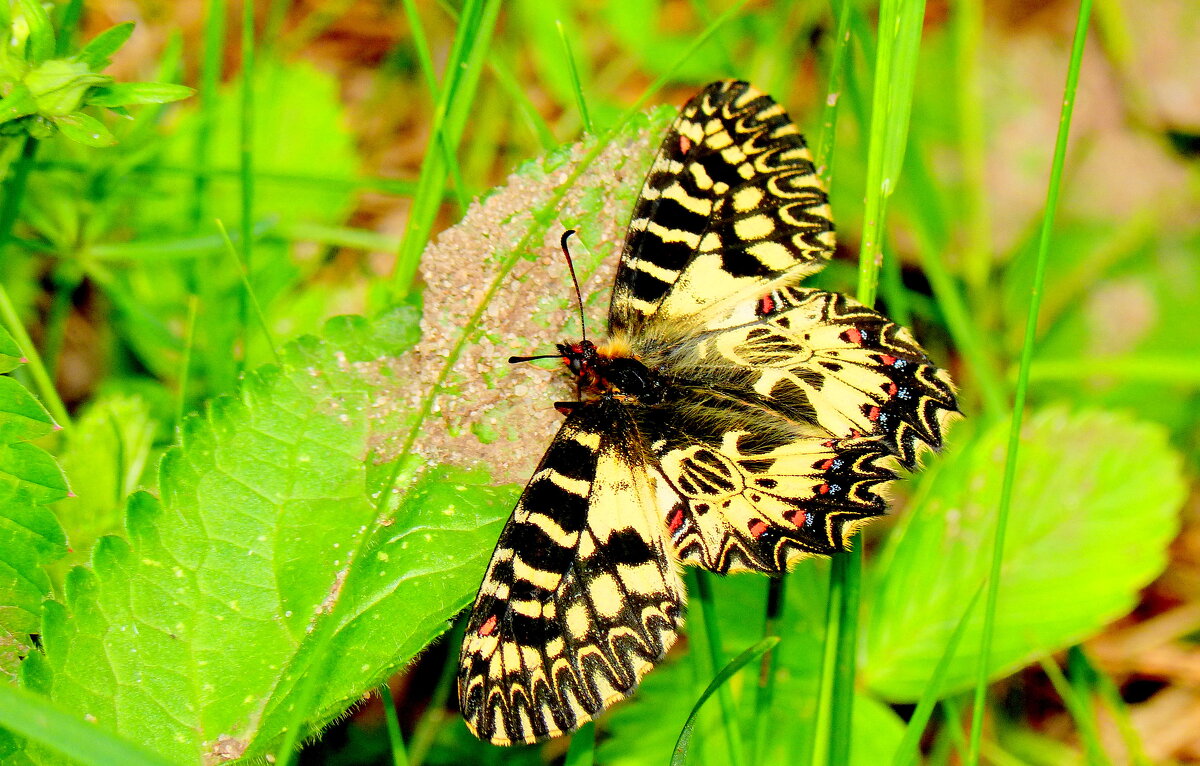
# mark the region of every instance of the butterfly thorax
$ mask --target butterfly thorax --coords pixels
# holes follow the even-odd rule
[[[581,401],[595,401],[603,399],[616,399],[633,403],[656,404],[662,400],[665,383],[660,375],[632,356],[627,344],[611,341],[598,346],[586,339],[577,343],[557,345],[568,369],[574,374]]]

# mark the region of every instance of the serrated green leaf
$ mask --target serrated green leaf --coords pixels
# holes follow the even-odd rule
[[[108,66],[110,57],[125,44],[131,35],[136,25],[132,22],[126,22],[112,27],[102,32],[90,41],[75,57],[94,71],[99,71]]]
[[[1005,675],[1037,658],[1087,638],[1134,606],[1138,593],[1166,564],[1166,547],[1179,528],[1178,510],[1185,494],[1179,456],[1169,447],[1164,429],[1121,415],[1098,411],[1075,413],[1055,407],[1033,415],[1024,431],[1006,546],[992,654],[992,678]],[[991,544],[1008,424],[1000,423],[979,434],[967,427],[952,430],[946,456],[921,477],[917,496],[926,498],[888,539],[866,612],[872,616],[862,677],[869,688],[891,701],[915,701],[934,669],[964,607],[987,576]],[[965,649],[978,645],[981,619],[977,614],[968,625],[959,654],[946,673],[943,695],[969,688],[977,659]]]
[[[97,147],[107,147],[117,144],[116,139],[104,125],[94,118],[82,112],[76,112],[69,115],[54,118],[53,121],[65,137],[82,145]]]
[[[168,83],[146,82],[144,83],[117,83],[92,89],[85,98],[85,104],[113,109],[120,107],[136,105],[171,103],[191,97],[196,92],[191,87]]]
[[[73,555],[58,563],[56,571],[64,575],[69,566],[84,562],[99,536],[120,531],[126,497],[141,485],[141,479],[147,470],[158,424],[153,419],[149,402],[141,396],[124,394],[106,394],[97,398],[75,419],[65,447],[59,454],[59,461],[76,496],[56,505],[55,509],[60,520],[69,532],[72,541]]]
[[[9,376],[0,376],[0,679],[14,680],[21,658],[32,648],[31,634],[37,632],[42,601],[51,593],[50,579],[43,566],[66,554],[66,543],[62,528],[46,505],[66,496],[68,492],[64,478],[53,458],[39,447],[26,441],[49,434],[55,427],[48,413],[19,382]]]
[[[369,445],[378,422],[367,410],[381,379],[366,369],[386,351],[364,319],[342,318],[330,326],[343,345],[308,338],[283,352],[284,364],[249,375],[239,396],[216,400],[204,418],[192,418],[183,425],[181,443],[166,454],[160,469],[161,500],[141,492],[127,506],[128,540],[108,536],[97,543],[90,567],[76,567],[67,578],[65,604],[49,603],[44,620],[45,671],[37,676],[59,705],[149,747],[177,763],[203,763],[219,753],[260,757],[267,753],[290,715],[298,680],[319,672],[318,706],[304,717],[314,729],[342,712],[437,636],[473,595],[514,494],[513,489],[492,489],[484,477],[447,469],[431,471],[394,492],[399,501],[385,526],[376,524],[381,478],[392,466],[374,466]],[[332,651],[315,659],[316,637],[332,627]]]

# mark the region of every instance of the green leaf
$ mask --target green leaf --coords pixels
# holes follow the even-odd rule
[[[38,632],[42,601],[51,593],[50,579],[43,566],[66,554],[66,540],[58,521],[45,505],[67,496],[68,492],[64,477],[51,455],[27,441],[49,434],[55,427],[49,415],[28,390],[12,377],[0,375],[0,679],[13,680],[21,658],[32,648],[30,634]],[[11,340],[6,334],[0,341],[0,346],[6,348]]]
[[[20,734],[77,763],[104,766],[120,763],[124,766],[169,766],[170,762],[144,750],[131,742],[117,737],[60,709],[39,695],[0,683],[0,724],[12,732]],[[0,756],[8,755],[0,749]]]
[[[24,362],[24,357],[19,346],[3,326],[0,326],[0,374],[6,373],[10,372]]]
[[[54,59],[45,62],[27,74],[24,80],[37,101],[37,110],[41,115],[51,118],[70,115],[83,105],[85,95],[91,87],[111,83],[114,78],[90,72],[83,63],[65,59]]]
[[[1138,591],[1165,567],[1167,546],[1179,527],[1178,510],[1185,494],[1179,456],[1170,448],[1163,428],[1121,415],[1096,411],[1075,413],[1053,407],[1033,415],[1024,430],[998,602],[991,677],[1002,677],[1039,657],[1086,639],[1135,605]],[[989,560],[979,552],[990,550],[1001,480],[1007,423],[999,423],[981,433],[972,432],[969,423],[952,430],[946,456],[921,476],[918,497],[923,498],[889,537],[875,579],[863,679],[871,690],[892,701],[916,701],[934,670],[964,608],[987,577]],[[964,652],[949,665],[942,694],[951,694],[971,686],[976,657]],[[981,616],[976,614],[969,623],[961,646],[978,646]]]
[[[73,555],[58,563],[56,571],[65,574],[69,566],[84,562],[98,538],[103,535],[118,532],[121,528],[126,498],[140,486],[149,466],[157,424],[151,414],[151,405],[141,396],[125,394],[104,394],[93,401],[75,420],[65,447],[59,454],[59,460],[76,496],[55,506],[55,510],[60,520],[70,533]]]
[[[86,146],[101,147],[107,147],[117,144],[116,139],[104,125],[94,118],[82,112],[77,112],[73,114],[52,118],[55,124],[66,138]]]
[[[471,599],[514,496],[513,488],[493,489],[484,475],[435,468],[393,490],[385,480],[396,466],[375,464],[370,446],[386,423],[370,407],[393,380],[379,372],[400,348],[376,337],[370,322],[344,317],[329,325],[339,344],[308,337],[284,350],[282,364],[247,376],[240,396],[216,399],[205,416],[185,421],[180,445],[168,451],[159,470],[161,500],[141,492],[129,499],[126,521],[129,540],[108,536],[97,543],[90,567],[76,567],[67,578],[65,603],[49,602],[43,627],[45,686],[59,705],[183,764],[209,762],[219,754],[263,757],[280,735],[300,679],[319,674],[317,704],[303,716],[312,731],[343,712],[446,629],[447,621]],[[329,653],[313,657],[317,635],[333,629]]]
[[[132,22],[126,22],[109,28],[95,37],[74,57],[94,71],[101,71],[109,65],[111,56],[124,45],[131,35],[136,25]]]
[[[37,112],[37,102],[30,90],[24,83],[19,82],[14,85],[9,93],[0,102],[0,124],[14,120]]]
[[[18,41],[23,38],[27,61],[37,66],[54,54],[55,38],[51,21],[46,10],[38,0],[15,0],[13,28]],[[25,34],[15,31],[22,26]]]
[[[739,670],[774,647],[781,639],[777,636],[767,636],[744,650],[725,665],[707,685],[693,706],[678,737],[671,759],[672,766],[682,766],[686,763],[689,746],[697,720],[698,713],[706,701]]]
[[[170,103],[191,97],[196,92],[192,88],[177,84],[150,82],[139,83],[119,83],[93,88],[86,97],[85,104],[110,108],[137,105]]]

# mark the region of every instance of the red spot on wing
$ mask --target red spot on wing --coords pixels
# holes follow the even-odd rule
[[[826,494],[830,491],[830,487],[827,483],[821,485],[818,489],[819,494]]]
[[[692,146],[692,141],[686,136],[681,135],[679,138],[679,146],[681,153],[686,154],[689,152]]]
[[[827,470],[832,467],[835,459],[833,458],[829,458],[819,465],[821,470]]]
[[[752,536],[756,539],[762,536],[768,530],[768,525],[760,519],[753,519],[749,525],[749,530]]]
[[[478,635],[482,637],[486,637],[492,634],[498,621],[496,616],[492,614],[478,630]]]
[[[877,406],[871,406],[867,412],[867,416],[869,420],[874,421],[878,420],[880,413],[880,408]]]
[[[682,505],[676,505],[668,515],[667,521],[670,532],[673,534],[682,526],[684,519],[684,511]]]
[[[775,304],[774,300],[770,294],[768,294],[759,299],[758,314],[765,316],[773,312],[775,308]]]
[[[891,396],[895,396],[898,391],[898,387],[896,383],[892,383],[884,387],[884,390]]]
[[[855,327],[845,331],[841,334],[841,338],[856,345],[862,345],[863,337],[861,331]]]
[[[784,514],[784,518],[790,523],[798,527],[807,524],[808,516],[807,512],[800,510],[792,510]]]
[[[884,354],[879,357],[880,360],[884,365],[889,366],[893,365],[897,359],[895,356]]]

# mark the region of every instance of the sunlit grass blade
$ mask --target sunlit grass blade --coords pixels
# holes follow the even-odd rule
[[[1124,744],[1129,762],[1135,766],[1150,766],[1151,761],[1146,753],[1140,736],[1134,725],[1127,706],[1112,678],[1100,668],[1096,667],[1082,646],[1072,648],[1073,657],[1088,665],[1094,678],[1097,692],[1113,717]]]
[[[895,188],[906,146],[913,87],[925,7],[924,0],[885,0],[880,7],[868,152],[864,229],[860,254],[857,298],[867,306],[875,304],[882,254],[882,240],[888,199]],[[819,691],[818,730],[815,738],[814,761],[840,765],[848,763],[850,758],[862,564],[861,547],[835,557],[831,571],[829,619],[833,620],[836,605],[836,626],[826,624],[826,657]],[[836,642],[832,662],[828,656],[830,639]],[[821,707],[830,706],[826,714]]]
[[[249,280],[249,276],[245,261],[239,257],[239,253],[229,236],[223,222],[217,219],[216,224],[219,229],[224,240],[227,252],[235,263],[243,288],[248,306],[253,314],[274,357],[277,364],[281,361],[277,345],[274,340],[264,313],[256,294]],[[248,342],[248,335],[244,338]]]
[[[193,294],[188,297],[184,344],[181,360],[176,401],[174,426],[178,427],[183,421],[188,401],[189,384],[192,372],[192,363],[195,341],[198,298]]]
[[[63,428],[69,430],[71,426],[71,420],[37,349],[18,314],[4,286],[0,283],[0,319],[20,348],[25,357],[28,371],[42,402],[56,422]],[[25,194],[37,144],[33,138],[26,138],[21,157],[10,169],[10,176],[0,183],[0,262],[5,262],[6,252],[12,241],[12,233]]]
[[[0,684],[0,726],[9,731],[27,738],[68,758],[74,763],[96,766],[119,764],[126,766],[170,766],[169,761],[109,732],[97,725],[86,722],[60,709],[44,697],[21,688]]]
[[[399,301],[409,293],[419,264],[420,256],[432,230],[449,178],[457,175],[454,159],[475,99],[475,94],[500,7],[498,0],[468,0],[461,12],[454,41],[444,70],[446,74],[437,95],[429,142],[421,168],[417,192],[413,201],[392,276],[392,299]]]
[[[445,643],[449,650],[443,664],[438,680],[424,712],[415,727],[409,741],[409,757],[411,766],[420,766],[433,746],[439,731],[445,722],[447,713],[446,706],[451,694],[457,687],[456,683],[459,664],[457,647],[461,646],[465,624],[463,620],[457,620],[454,627],[446,634]]]
[[[909,766],[917,757],[919,743],[939,698],[945,676],[956,654],[959,644],[983,590],[977,590],[967,605],[947,643],[943,654],[934,670],[906,727],[904,735],[894,754],[892,766]]]
[[[779,643],[779,636],[770,636],[762,639],[742,652],[722,667],[702,693],[693,707],[678,738],[671,761],[671,766],[683,766],[686,762],[687,752],[700,709],[715,692],[719,692],[727,681],[743,667],[760,657]]]
[[[565,59],[577,107],[578,108],[584,131],[592,134],[593,128],[583,91],[572,48],[571,43],[565,31],[561,21],[557,21],[556,25],[563,49],[563,55]]]
[[[768,652],[763,656],[758,685],[756,689],[750,757],[750,764],[758,764],[767,739],[770,719],[770,710],[773,703],[778,667],[778,652]],[[764,619],[763,638],[778,637],[785,604],[786,588],[786,574],[767,579],[767,595]]]
[[[1104,752],[1096,725],[1094,709],[1088,696],[1086,688],[1082,689],[1067,678],[1054,660],[1043,657],[1039,662],[1071,716],[1085,750],[1086,762],[1091,766],[1111,766],[1112,762]]]
[[[255,49],[254,3],[246,1],[243,5],[241,32],[241,67],[239,128],[240,188],[240,208],[241,256],[247,269],[253,268],[254,183]],[[248,343],[249,307],[250,295],[247,281],[246,292],[239,300],[239,335],[242,339],[243,351],[239,362],[244,365]]]
[[[986,693],[1007,523],[1014,489],[1022,423],[1029,382],[1029,376],[1032,359],[1051,236],[1060,190],[1071,121],[1093,0],[1081,0],[1078,13],[1051,170],[1036,262],[1030,290],[1030,300],[1014,398],[1011,423],[993,547],[976,678],[967,764],[976,766],[979,762]]]
[[[744,744],[737,712],[731,691],[723,683],[723,666],[726,668],[719,627],[710,584],[711,572],[695,571],[696,597],[691,603],[693,608],[699,610],[710,658],[709,672],[714,679],[701,697],[701,703],[712,689],[716,691],[723,721],[728,750],[728,763],[732,766],[740,766],[744,761]],[[679,741],[690,740],[690,726],[685,725]],[[680,759],[680,746],[677,742],[676,753]]]
[[[393,766],[408,766],[409,762],[398,720],[395,704],[389,683],[385,681],[379,688],[379,693],[384,711],[385,725]]]

